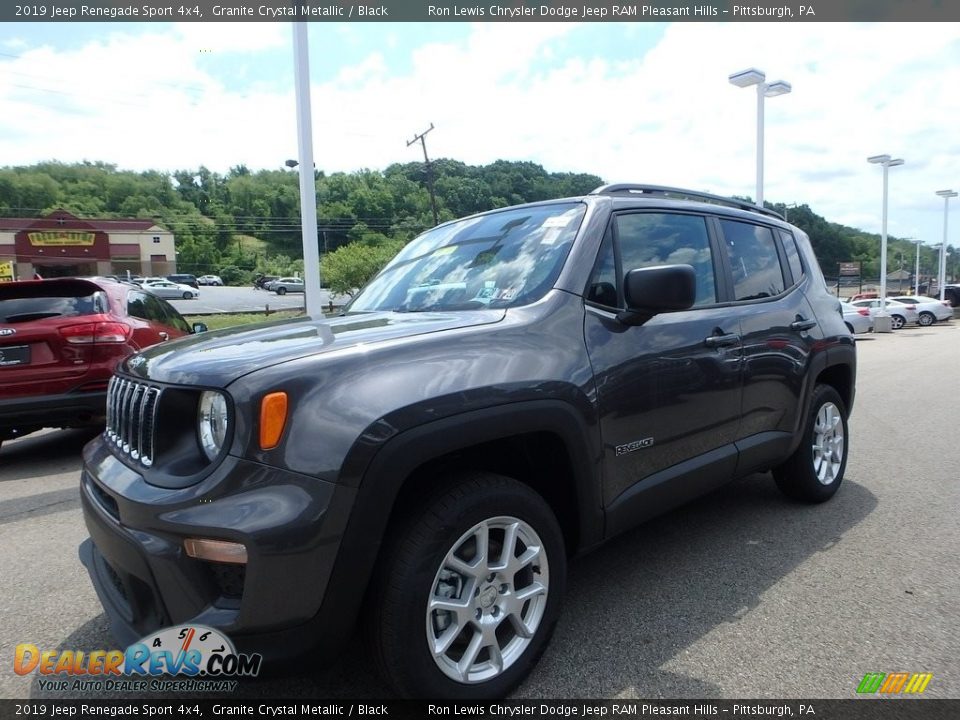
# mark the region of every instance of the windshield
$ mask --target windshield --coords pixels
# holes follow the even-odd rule
[[[345,309],[349,312],[393,311],[400,312],[447,311],[510,307],[534,302],[545,294],[555,282],[585,213],[585,206],[580,203],[557,203],[503,211],[455,222],[427,232],[410,242],[366,287]]]

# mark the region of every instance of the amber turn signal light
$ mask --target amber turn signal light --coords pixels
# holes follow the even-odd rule
[[[278,445],[284,430],[287,413],[288,400],[286,392],[274,392],[266,395],[261,402],[260,423],[260,446],[262,450],[268,450],[274,448]]]
[[[184,547],[188,556],[201,560],[223,563],[246,564],[248,559],[246,547],[241,544],[227,541],[193,538],[186,538],[184,542]]]

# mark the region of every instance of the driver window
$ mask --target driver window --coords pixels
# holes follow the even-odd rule
[[[696,298],[694,307],[717,303],[715,275],[705,218],[693,215],[657,213],[634,213],[619,215],[616,219],[617,236],[620,248],[622,273],[633,269],[660,265],[687,264],[692,266],[696,275]]]

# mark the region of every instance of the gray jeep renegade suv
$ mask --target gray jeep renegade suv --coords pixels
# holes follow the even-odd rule
[[[771,470],[778,486],[793,499],[821,503],[842,483],[849,445],[846,421],[854,401],[856,350],[804,233],[768,211],[739,201],[655,186],[615,185],[581,197],[501,209],[435,227],[409,243],[337,317],[275,322],[214,332],[151,348],[123,363],[110,384],[107,430],[85,449],[80,491],[89,534],[80,551],[119,642],[129,643],[167,625],[194,623],[217,627],[240,648],[276,661],[312,650],[334,657],[362,614],[377,666],[398,695],[428,697],[501,697],[520,681],[540,656],[560,615],[568,559],[637,524],[740,476]]]

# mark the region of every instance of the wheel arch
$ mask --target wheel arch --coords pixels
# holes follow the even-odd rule
[[[490,470],[528,484],[543,497],[557,516],[570,554],[600,543],[603,537],[603,516],[600,483],[600,442],[598,425],[587,422],[573,406],[557,399],[512,403],[447,417],[401,432],[383,443],[361,472],[357,492],[318,618],[338,617],[336,625],[326,627],[325,635],[333,645],[347,640],[362,605],[380,552],[381,543],[390,525],[423,500],[424,494],[442,485],[442,477],[466,468]],[[539,470],[530,477],[515,477],[525,468]],[[538,459],[546,463],[537,469]]]

